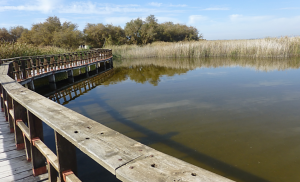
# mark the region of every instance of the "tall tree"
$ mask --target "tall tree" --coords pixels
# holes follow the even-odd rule
[[[13,40],[16,41],[18,40],[16,39],[19,39],[24,31],[28,31],[28,29],[23,27],[24,26],[17,26],[15,27],[11,27],[9,32],[10,32],[11,35]]]
[[[0,40],[8,41],[12,41],[13,39],[11,35],[7,29],[5,28],[0,28]]]
[[[132,20],[126,24],[125,28],[124,28],[127,39],[128,37],[128,42],[131,44],[142,44],[142,36],[141,38],[142,31],[142,27],[144,23],[141,18],[136,18],[138,19]]]

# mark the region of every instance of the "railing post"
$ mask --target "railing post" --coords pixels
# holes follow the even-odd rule
[[[28,78],[32,77],[31,70],[32,70],[31,61],[32,63],[31,59],[33,58],[28,59],[26,60],[27,64],[27,71],[25,72],[26,74],[26,78]]]
[[[40,73],[40,62],[41,62],[39,57],[37,57],[36,60],[36,75],[39,75]]]
[[[10,112],[13,108],[12,98],[7,94],[6,93],[7,103],[7,113],[9,125],[10,131],[12,134],[14,131],[14,119]]]
[[[8,76],[9,76],[13,79],[15,80],[15,76],[13,72],[13,64],[9,64]]]
[[[14,118],[14,123],[13,121],[14,126],[15,142],[18,151],[19,150],[24,149],[25,147],[24,143],[23,134],[21,130],[17,125],[17,122],[20,120],[24,122],[24,124],[26,120],[27,121],[26,111],[24,107],[17,102],[18,101],[13,100]]]
[[[61,181],[65,181],[63,179],[63,173],[70,170],[76,175],[77,173],[77,165],[76,154],[76,150],[75,146],[62,136],[59,133],[55,132],[56,150],[59,166],[59,177]]]
[[[17,81],[20,81],[21,79],[19,66],[17,61],[15,59],[13,62],[15,73],[16,71],[16,75]]]
[[[20,60],[21,62],[21,67],[22,75],[22,79],[26,79],[27,77],[26,69],[25,60]]]
[[[44,65],[43,63],[44,69],[44,73],[47,73],[48,71],[48,67],[49,67],[46,56],[44,56]]]
[[[30,143],[31,151],[31,159],[33,174],[35,176],[42,174],[47,172],[46,165],[46,160],[42,153],[34,146],[34,140],[37,139],[41,139],[39,140],[43,141],[43,125],[41,120],[34,115],[29,111],[27,109],[28,124],[30,135],[30,139],[31,139]]]

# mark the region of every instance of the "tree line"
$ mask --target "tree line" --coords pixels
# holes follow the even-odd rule
[[[78,30],[78,26],[74,23],[68,22],[61,23],[59,18],[55,16],[53,17],[48,17],[45,22],[41,23],[33,24],[30,30],[20,26],[13,27],[8,30],[5,28],[0,28],[0,40],[9,41],[15,41],[30,44],[37,46],[54,46],[68,48],[75,48],[82,44],[86,44],[92,47],[103,47],[106,45],[118,45],[131,44],[142,45],[151,43],[157,41],[172,42],[198,40],[203,38],[201,33],[194,27],[181,24],[175,24],[172,22],[158,23],[158,21],[153,14],[144,19],[138,18],[126,23],[124,28],[110,24],[105,25],[101,23],[93,24],[88,23],[85,27],[83,31]]]

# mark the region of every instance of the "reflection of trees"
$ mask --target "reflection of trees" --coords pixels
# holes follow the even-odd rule
[[[139,59],[135,59],[129,60],[129,59],[114,61],[114,67],[126,67],[138,65],[152,65],[177,69],[185,69],[192,70],[198,68],[209,68],[228,67],[232,67],[237,66],[249,68],[261,71],[268,71],[292,69],[300,69],[300,58],[284,59],[263,59],[241,58],[237,59],[231,58],[224,58],[203,58],[199,59],[193,58],[184,58],[176,59],[172,58],[166,59],[159,58]]]
[[[155,86],[157,86],[160,81],[160,77],[164,75],[169,76],[173,76],[176,74],[180,74],[185,73],[190,69],[176,68],[171,68],[159,66],[151,65],[135,65],[137,66],[125,67],[119,67],[114,69],[115,73],[113,77],[104,83],[102,84],[106,85],[113,84],[124,81],[128,79],[135,81],[135,82],[144,84],[144,83],[148,82]]]
[[[127,80],[128,78],[138,83],[143,83],[148,82],[155,86],[160,82],[160,77],[164,75],[168,76],[172,76],[176,74],[180,74],[185,73],[190,70],[193,70],[197,68],[208,68],[229,67],[233,67],[237,66],[249,68],[261,71],[272,71],[277,70],[296,69],[300,69],[300,59],[255,59],[243,58],[239,59],[227,58],[214,58],[192,59],[184,58],[176,59],[172,58],[166,59],[152,58],[147,59],[136,59],[114,60],[115,75],[110,79],[102,84],[106,85],[113,84]]]

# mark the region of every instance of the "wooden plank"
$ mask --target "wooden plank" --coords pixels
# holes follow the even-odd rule
[[[42,153],[53,166],[57,171],[59,170],[59,166],[57,157],[44,143],[40,140],[36,140],[34,143],[35,147]]]
[[[232,180],[227,179],[223,177],[185,162],[173,157],[155,150],[151,149],[143,156],[138,158],[117,169],[116,174],[117,178],[122,181],[129,182],[145,182],[162,181],[166,182],[183,181],[190,182],[188,181],[203,182],[232,182]]]
[[[18,120],[17,125],[21,130],[26,137],[30,140],[31,140],[30,137],[29,128],[25,125],[23,121],[19,121]]]
[[[17,157],[24,156],[25,159],[25,155],[24,151],[19,151],[15,150],[13,151],[8,151],[4,153],[0,153],[0,162],[3,161],[12,159]]]
[[[22,172],[14,175],[10,175],[6,177],[1,178],[1,181],[12,181],[21,180],[28,177],[32,176],[32,172],[31,169],[29,169],[27,170]]]
[[[81,180],[74,174],[69,174],[71,175],[67,175],[66,178],[66,182],[81,182]]]
[[[14,110],[13,109],[9,109],[9,113],[12,118],[13,120],[14,118]]]
[[[35,176],[30,176],[23,178],[19,180],[14,181],[17,182],[42,182],[46,181],[44,182],[48,181],[48,174],[44,174],[34,177]]]

